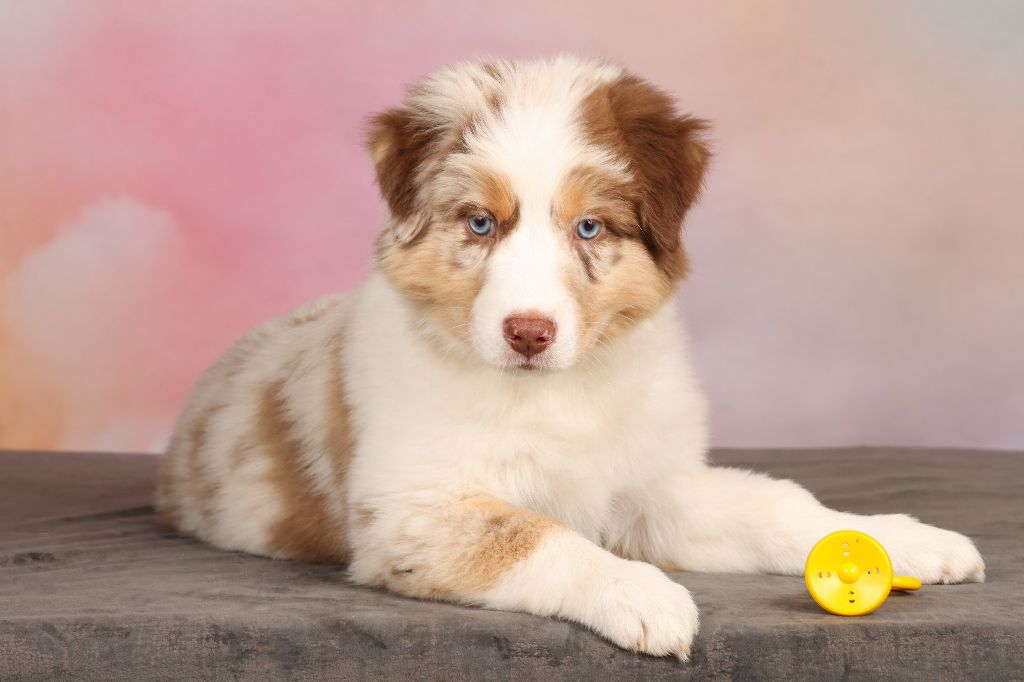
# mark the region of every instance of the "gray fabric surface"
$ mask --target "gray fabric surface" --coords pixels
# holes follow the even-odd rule
[[[414,600],[346,584],[342,568],[272,560],[221,551],[175,536],[160,526],[149,505],[157,457],[138,455],[0,453],[0,680],[101,679],[546,679],[1024,679],[1024,454],[942,450],[853,449],[816,451],[717,451],[714,462],[749,467],[798,480],[831,506],[860,513],[906,512],[973,536],[987,561],[989,582],[981,585],[929,586],[914,594],[894,594],[876,613],[860,618],[839,618],[818,609],[797,577],[673,574],[691,590],[701,610],[702,626],[690,664],[626,653],[574,623]]]

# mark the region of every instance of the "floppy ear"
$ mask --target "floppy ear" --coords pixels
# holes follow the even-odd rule
[[[388,206],[393,219],[391,223],[397,240],[401,242],[411,241],[424,226],[425,217],[420,214],[419,195],[420,172],[431,154],[436,136],[427,124],[418,120],[408,108],[394,108],[376,115],[370,119],[367,146],[374,165],[380,191]]]
[[[681,226],[686,213],[699,197],[710,153],[703,136],[709,125],[705,121],[677,113],[672,99],[659,89],[636,77],[626,76],[595,91],[589,98],[585,108],[586,123],[597,141],[613,149],[626,160],[637,181],[637,213],[645,243],[655,256],[675,252],[681,245]]]

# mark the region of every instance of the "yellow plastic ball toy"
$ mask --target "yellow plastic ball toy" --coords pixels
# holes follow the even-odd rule
[[[885,601],[891,590],[915,590],[921,587],[921,581],[912,577],[894,575],[891,560],[881,544],[871,537],[859,531],[844,530],[829,534],[816,543],[808,555],[804,576],[809,593],[821,607],[834,615],[853,616],[865,615],[875,610]]]

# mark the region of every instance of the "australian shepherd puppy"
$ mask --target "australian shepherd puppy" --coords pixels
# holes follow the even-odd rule
[[[172,527],[223,548],[303,561],[347,563],[351,580],[412,596],[564,618],[584,624],[623,648],[686,658],[698,627],[698,613],[689,592],[663,570],[801,574],[809,548],[828,532],[849,528],[873,534],[890,551],[896,571],[934,582],[983,581],[984,563],[969,538],[898,515],[860,516],[829,510],[796,483],[707,464],[706,405],[687,358],[687,343],[671,300],[688,267],[680,233],[684,216],[698,197],[709,158],[704,121],[679,113],[669,95],[614,65],[563,57],[538,61],[465,63],[435,74],[410,91],[403,105],[371,119],[368,148],[389,213],[376,245],[376,273],[354,294],[328,296],[248,332],[200,379],[182,414],[165,458],[157,499],[164,518]]]

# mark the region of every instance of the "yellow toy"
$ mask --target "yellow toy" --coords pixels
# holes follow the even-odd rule
[[[853,616],[865,615],[873,611],[883,603],[892,589],[901,590],[916,590],[921,587],[921,581],[916,578],[904,576],[894,576],[891,560],[881,544],[871,537],[861,532],[850,530],[833,532],[821,539],[810,551],[805,567],[805,581],[810,594],[821,607],[834,615]]]

